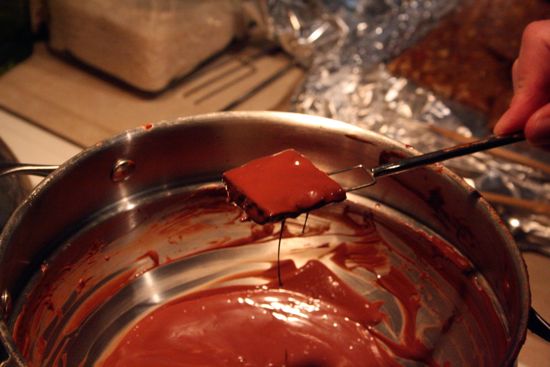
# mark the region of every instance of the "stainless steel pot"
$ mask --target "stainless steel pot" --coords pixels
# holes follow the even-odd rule
[[[77,234],[85,232],[85,236],[98,236],[107,242],[136,228],[143,219],[138,206],[164,200],[182,187],[219,180],[221,172],[257,157],[292,147],[304,153],[326,172],[361,163],[371,167],[379,164],[381,157],[406,156],[416,152],[381,136],[338,121],[298,114],[267,112],[234,112],[203,115],[137,128],[91,147],[65,163],[44,179],[12,216],[0,238],[0,290],[2,294],[0,337],[10,356],[3,366],[25,366],[26,362],[13,338],[18,313],[32,297],[33,286],[39,282],[52,255],[80,240]],[[447,169],[436,165],[385,178],[360,194],[410,218],[449,241],[474,264],[487,281],[499,304],[507,324],[510,337],[502,365],[512,365],[524,341],[530,312],[530,293],[525,265],[511,236],[492,208],[478,193]],[[88,249],[82,248],[63,254],[71,261],[86,256]],[[344,185],[353,185],[355,178],[342,178]],[[81,244],[92,244],[89,238]]]

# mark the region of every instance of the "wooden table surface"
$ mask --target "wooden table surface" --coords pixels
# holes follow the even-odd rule
[[[180,117],[222,110],[241,96],[252,90],[281,71],[287,70],[277,79],[245,101],[234,108],[242,110],[266,110],[275,109],[287,100],[302,78],[304,72],[299,68],[291,65],[288,57],[282,53],[267,53],[250,61],[252,55],[256,55],[261,51],[252,47],[222,55],[216,61],[222,65],[191,79],[185,80],[155,97],[144,96],[114,83],[107,78],[52,54],[43,44],[37,44],[32,56],[0,77],[0,106],[82,147],[88,146],[132,128],[151,122],[174,119]]]

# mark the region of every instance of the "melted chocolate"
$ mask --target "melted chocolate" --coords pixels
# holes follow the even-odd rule
[[[406,360],[415,365],[442,366],[465,365],[496,366],[506,353],[507,341],[506,331],[485,288],[481,286],[469,262],[442,240],[407,227],[389,229],[402,242],[383,239],[382,226],[370,209],[346,202],[315,211],[305,233],[301,234],[301,223],[290,220],[285,228],[283,246],[289,247],[295,239],[303,243],[282,255],[281,269],[284,287],[279,287],[274,256],[267,258],[272,267],[234,273],[206,284],[147,313],[114,340],[97,365],[102,366],[268,366],[399,366]],[[222,190],[206,190],[172,209],[160,213],[149,223],[143,223],[142,232],[130,233],[125,252],[118,243],[108,265],[127,259],[137,264],[94,291],[92,287],[101,280],[86,276],[86,266],[105,261],[103,251],[109,246],[99,242],[77,266],[59,267],[55,264],[43,269],[48,281],[29,309],[22,311],[14,331],[14,336],[25,357],[35,365],[48,361],[57,366],[70,366],[70,352],[62,349],[78,336],[78,329],[103,303],[144,272],[211,251],[267,248],[279,237],[272,224],[262,226],[238,221],[235,208],[225,203]],[[90,294],[84,301],[67,300],[54,282],[55,276],[65,285],[69,276],[75,281],[78,295]],[[166,248],[143,247],[157,242],[156,238],[165,238],[171,250],[181,245],[187,252],[166,253]],[[205,240],[201,247],[192,247],[196,233],[211,233],[215,241]],[[469,346],[454,354],[454,344],[457,338]],[[311,253],[304,257],[300,257],[308,242]],[[62,342],[54,343],[55,333],[61,333]],[[261,279],[252,285],[243,279]],[[69,307],[77,309],[71,316]]]
[[[314,166],[305,156],[291,148],[273,155],[256,159],[242,166],[227,171],[222,175],[227,187],[229,200],[234,202],[244,210],[249,218],[258,223],[262,223],[279,220],[286,217],[295,217],[302,213],[329,203],[341,201],[346,198],[346,193],[340,185]]]
[[[380,303],[371,303],[348,287],[318,261],[311,261],[299,269],[285,266],[285,289],[278,289],[272,281],[268,286],[251,288],[241,287],[229,287],[195,293],[164,305],[144,318],[129,331],[103,363],[103,366],[316,366],[393,366],[398,365],[370,331],[370,326],[379,323],[385,316],[379,311]]]

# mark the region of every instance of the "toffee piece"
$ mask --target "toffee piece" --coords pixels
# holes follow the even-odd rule
[[[288,217],[295,217],[303,213],[330,203],[342,201],[346,198],[345,190],[325,173],[314,166],[312,162],[294,149],[289,149],[278,153],[253,160],[239,167],[226,171],[223,175],[223,179],[226,185],[229,200],[233,202],[244,210],[248,218],[259,224],[282,219]]]

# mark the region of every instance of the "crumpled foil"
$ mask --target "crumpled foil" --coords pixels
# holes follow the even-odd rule
[[[300,64],[308,67],[305,81],[294,97],[294,109],[298,112],[328,117],[347,122],[382,134],[413,147],[424,153],[458,144],[455,138],[441,133],[441,128],[469,137],[490,135],[484,116],[463,106],[444,100],[404,78],[392,76],[383,64],[414,43],[444,16],[457,5],[458,0],[340,0],[268,1],[270,35]],[[480,191],[486,191],[510,197],[550,203],[550,176],[524,165],[485,152],[447,161],[446,166],[454,170]],[[510,205],[495,204],[495,206],[523,249],[548,254],[550,247],[550,213],[535,213]],[[535,151],[536,159],[550,161],[550,155]],[[530,149],[522,142],[522,155]]]

